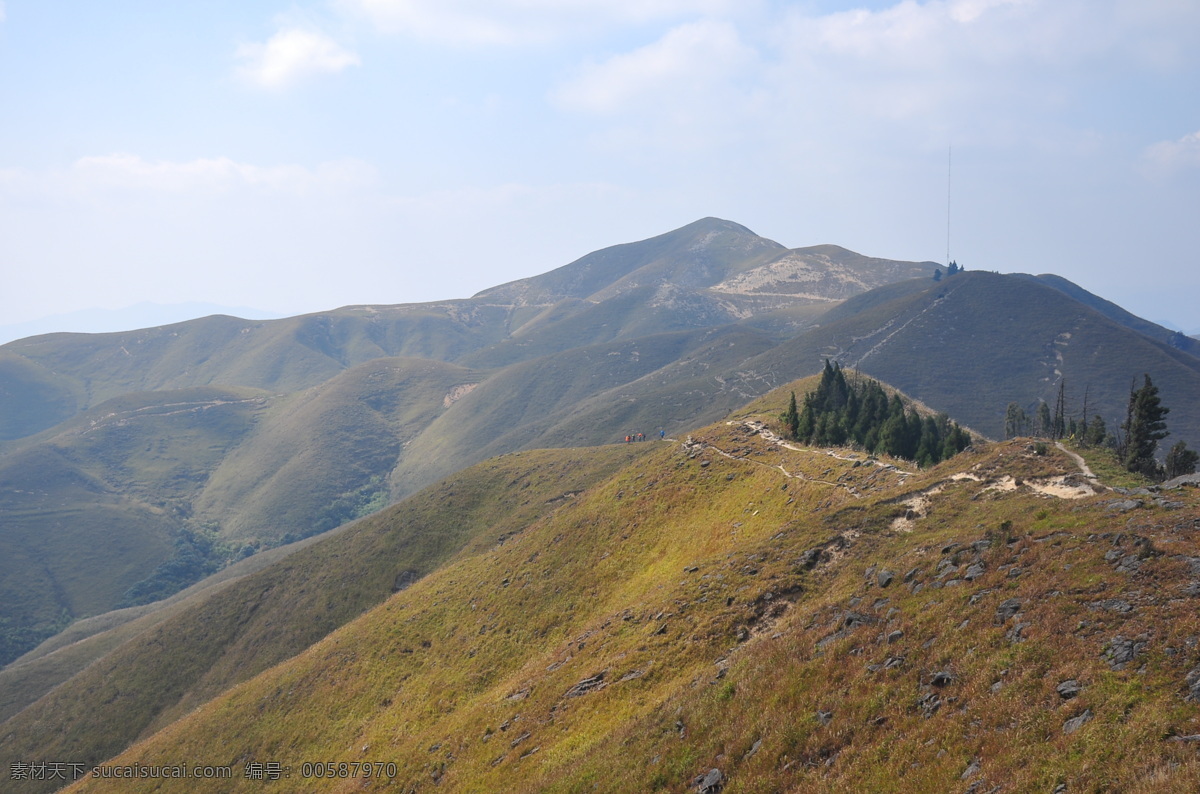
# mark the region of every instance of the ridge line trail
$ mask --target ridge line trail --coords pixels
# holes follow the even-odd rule
[[[693,441],[690,436],[682,445],[686,448],[697,446],[710,449],[723,456],[733,460],[749,462],[781,472],[786,478],[824,484],[843,489],[857,499],[864,498],[851,485],[814,478],[803,474],[790,472],[781,464],[773,465],[748,457],[735,455],[705,441]],[[845,461],[864,462],[861,458],[839,455],[831,450],[820,451],[811,447],[797,446],[785,441],[759,421],[750,420],[726,421],[727,426],[740,426],[753,435],[758,435],[768,442],[792,451],[817,455],[822,455]],[[876,460],[870,460],[874,465],[882,469],[894,471],[904,477],[915,476],[895,466]]]
[[[1067,455],[1076,463],[1084,477],[1094,480],[1098,479],[1081,456],[1065,447],[1061,442],[1055,442],[1055,447]]]

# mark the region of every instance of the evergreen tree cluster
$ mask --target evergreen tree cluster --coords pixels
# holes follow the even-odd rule
[[[855,445],[876,454],[886,454],[915,461],[922,467],[933,465],[958,453],[970,444],[970,435],[944,414],[933,417],[922,417],[914,410],[908,409],[897,393],[889,397],[878,382],[870,379],[850,384],[838,364],[826,360],[820,383],[814,391],[805,396],[802,408],[798,407],[794,392],[783,420],[788,433],[793,440],[812,445]]]
[[[1158,442],[1170,435],[1164,420],[1170,409],[1162,405],[1158,390],[1147,373],[1141,387],[1131,386],[1126,419],[1120,428],[1126,433],[1117,450],[1124,467],[1131,472],[1138,472],[1152,479],[1168,479],[1185,474],[1194,473],[1200,456],[1196,451],[1188,449],[1184,441],[1177,442],[1168,452],[1164,465],[1160,465],[1155,458]]]

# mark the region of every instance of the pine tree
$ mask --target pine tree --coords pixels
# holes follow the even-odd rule
[[[1034,431],[1034,435],[1041,437],[1046,437],[1051,435],[1053,427],[1053,422],[1048,405],[1044,401],[1040,401],[1036,413],[1036,417]]]
[[[798,439],[800,420],[795,391],[791,393],[789,405],[784,415],[784,423],[786,431],[790,438],[794,440]]]
[[[1164,469],[1166,479],[1170,479],[1187,474],[1195,473],[1197,464],[1200,460],[1200,453],[1187,448],[1186,442],[1178,441],[1170,450],[1167,455]]]
[[[1016,402],[1011,402],[1007,405],[1005,420],[1005,438],[1009,439],[1024,435],[1028,421],[1024,411]]]
[[[1157,387],[1153,385],[1149,375],[1145,373],[1143,387],[1131,390],[1130,403],[1127,409],[1127,422],[1121,427],[1125,434],[1122,462],[1127,470],[1141,473],[1149,477],[1157,477],[1161,472],[1155,458],[1157,443],[1168,435],[1164,418],[1170,409],[1161,405]]]
[[[1098,414],[1093,416],[1092,421],[1086,425],[1086,429],[1084,433],[1084,446],[1100,446],[1106,443],[1107,439],[1107,429],[1103,418]]]

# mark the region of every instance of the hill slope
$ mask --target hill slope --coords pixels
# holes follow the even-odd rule
[[[695,790],[718,779],[725,790],[837,791],[1024,790],[1193,790],[1200,782],[1200,764],[1188,737],[1200,733],[1198,615],[1193,604],[1200,590],[1200,502],[1195,491],[1131,499],[1089,486],[1068,456],[1020,441],[982,447],[916,474],[845,451],[790,449],[765,434],[757,418],[778,416],[784,397],[779,392],[739,418],[701,430],[687,444],[654,445],[630,464],[501,544],[479,545],[282,665],[264,672],[133,747],[116,764],[228,764],[235,772],[223,790],[549,790]],[[86,780],[71,791],[188,791],[192,781]],[[252,779],[257,771],[279,769],[279,781]],[[363,777],[362,762],[388,764]]]
[[[6,781],[13,761],[45,754],[97,763],[125,748],[144,732],[156,730],[233,685],[297,653],[336,628],[409,585],[454,556],[502,544],[529,523],[570,503],[573,494],[627,462],[646,448],[618,446],[602,450],[523,453],[479,465],[417,495],[397,507],[364,520],[261,571],[245,577],[213,593],[202,593],[192,604],[128,640],[40,700],[0,724],[0,752]],[[34,786],[30,791],[54,789]]]
[[[1065,378],[1069,416],[1081,413],[1086,391],[1089,413],[1103,416],[1111,432],[1123,421],[1131,380],[1148,372],[1161,390],[1163,404],[1171,408],[1168,420],[1172,441],[1184,438],[1192,448],[1200,446],[1200,359],[1110,319],[1061,291],[1025,277],[972,271],[936,282],[895,284],[848,300],[825,317],[819,327],[783,343],[745,365],[762,373],[781,373],[783,379],[819,369],[824,358],[834,359],[887,382],[992,438],[1003,436],[1005,406],[1014,400],[1032,415],[1040,399],[1053,407],[1060,382]]]

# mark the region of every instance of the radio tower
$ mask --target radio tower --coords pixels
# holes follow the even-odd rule
[[[951,181],[952,145],[948,145],[947,174],[947,215],[946,248],[946,265],[949,266],[950,260],[950,217]]]

